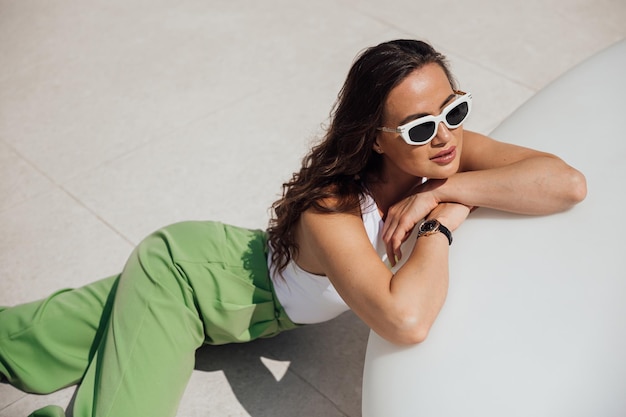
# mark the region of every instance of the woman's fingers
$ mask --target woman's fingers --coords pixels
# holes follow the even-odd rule
[[[438,203],[435,208],[424,214],[420,211],[416,210],[417,206],[407,199],[402,201],[409,204],[398,204],[390,209],[383,230],[383,241],[386,246],[386,252],[391,266],[395,266],[398,261],[402,258],[401,246],[410,235],[416,225],[427,217],[440,219],[444,225],[451,230],[455,230],[467,217],[471,208],[462,204],[454,203]]]
[[[421,221],[437,206],[437,202],[431,192],[424,192],[411,195],[402,200],[390,207],[387,213],[383,229],[383,240],[387,247],[387,253],[392,265],[395,265],[394,254],[399,260],[402,256],[400,247],[410,234],[415,226]]]
[[[423,217],[419,215],[419,211],[414,211],[415,207],[411,203],[416,199],[412,196],[389,209],[383,230],[383,241],[386,245],[386,249],[388,257],[393,267],[402,257],[401,245],[407,239],[414,227]]]

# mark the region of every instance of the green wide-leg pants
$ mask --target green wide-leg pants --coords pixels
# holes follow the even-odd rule
[[[219,344],[243,342],[262,337],[269,337],[296,326],[287,316],[274,295],[266,262],[266,237],[264,232],[238,228],[215,222],[185,222],[169,226],[150,235],[132,253],[122,273],[77,289],[60,291],[41,301],[0,309],[0,372],[15,386],[27,392],[48,393],[79,382],[73,412],[74,417],[101,417],[174,416],[194,366],[195,350],[204,343]],[[52,406],[36,411],[32,416],[64,416],[62,408]]]

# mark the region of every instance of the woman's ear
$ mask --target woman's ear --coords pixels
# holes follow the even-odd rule
[[[373,144],[372,149],[376,152],[380,154],[383,154],[384,152],[380,145],[379,146],[378,140],[375,140]]]

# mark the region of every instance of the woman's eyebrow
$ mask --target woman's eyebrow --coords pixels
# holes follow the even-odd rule
[[[404,118],[399,124],[399,126],[401,126],[409,122],[425,116],[426,116],[430,115],[427,113],[420,113],[416,114],[410,115]],[[456,97],[456,93],[452,93],[446,98],[440,106],[441,111],[450,101]]]

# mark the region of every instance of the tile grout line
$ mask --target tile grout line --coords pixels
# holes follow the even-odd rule
[[[113,232],[125,241],[131,245],[131,247],[135,247],[137,244],[106,220],[100,215],[88,206],[63,186],[59,185],[59,189],[65,193],[69,197],[85,209],[91,214],[98,220]]]
[[[528,85],[523,81],[512,78],[506,74],[500,72],[470,58],[468,58],[463,54],[450,50],[456,55],[464,59],[470,63],[479,67],[489,72],[505,79],[524,88],[531,90],[535,94],[544,87],[538,88]],[[413,35],[404,28],[398,26],[393,23],[389,22],[385,19],[362,10],[357,7],[349,6],[351,8],[356,12],[360,14],[376,21],[389,28],[412,37]]]
[[[22,396],[11,402],[6,405],[5,407],[1,408],[0,407],[0,412],[1,412],[8,409],[10,407],[28,397],[30,395],[27,393],[25,393],[21,391],[19,392],[22,393]]]
[[[55,181],[35,164],[30,160],[23,155],[10,143],[4,139],[0,139],[1,142],[14,153],[27,165],[33,169],[51,183],[55,187],[59,188],[59,184]],[[42,191],[31,196],[24,200],[16,202],[12,205],[7,206],[0,210],[0,214],[19,205],[23,203],[28,200],[44,195],[47,191]]]
[[[345,412],[330,398],[322,392],[316,387],[308,381],[296,371],[289,368],[287,372],[289,372],[311,388],[325,399],[331,403],[336,410],[340,412],[343,416],[348,417],[352,417]]]
[[[9,143],[3,140],[6,146],[28,165],[48,180],[56,188],[77,203],[91,214],[99,221],[116,234],[132,246],[137,245],[132,240],[116,228],[83,202],[63,185],[57,182],[44,171],[40,169],[37,165],[27,158]],[[26,200],[16,203],[15,205],[9,206],[0,211],[1,213],[14,207],[19,204],[23,203],[28,200],[45,194],[46,190],[30,197]],[[105,163],[97,165],[100,166]]]

